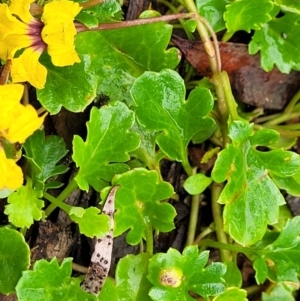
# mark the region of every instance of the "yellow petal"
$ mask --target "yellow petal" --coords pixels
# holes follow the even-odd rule
[[[20,104],[19,106],[14,108],[10,115],[11,119],[10,125],[6,132],[2,134],[5,139],[12,143],[18,142],[23,144],[27,138],[33,134],[36,130],[40,128],[44,121],[46,115],[45,113],[42,117],[38,117],[36,110],[30,105],[24,106]]]
[[[15,107],[19,105],[21,99],[23,94],[24,88],[22,85],[18,84],[11,84],[9,85],[0,85],[0,135],[8,129],[11,122],[11,113]]]
[[[46,81],[47,73],[47,69],[39,62],[39,58],[42,52],[43,51],[32,49],[34,48],[30,47],[25,49],[23,53],[17,58],[12,60],[11,74],[13,82],[24,82],[28,81],[31,85],[39,89],[43,89]]]
[[[74,48],[74,38],[76,34],[76,29],[74,23],[74,17],[78,14],[81,9],[79,4],[71,1],[62,0],[60,1],[54,1],[49,3],[45,5],[43,14],[42,19],[45,25],[42,31],[42,38],[44,42],[48,45],[48,52],[51,57],[52,63],[56,66],[67,66],[72,65],[76,62],[80,62],[80,59]]]
[[[13,57],[16,51],[22,48],[27,47],[32,43],[30,38],[27,34],[28,30],[28,26],[13,16],[12,15],[7,5],[5,4],[0,4],[0,58],[4,60],[9,59]]]
[[[58,1],[53,1],[49,3],[47,3],[44,7],[44,11],[41,19],[45,24],[45,25],[53,23],[64,23],[73,22],[74,18],[80,11],[82,9],[77,2],[69,1],[65,0],[62,0]]]
[[[5,188],[10,189],[16,189],[20,187],[22,185],[23,181],[23,176],[21,168],[17,165],[13,159],[7,159],[3,149],[0,149],[0,190]]]
[[[35,20],[33,16],[31,15],[29,11],[30,7],[30,4],[34,2],[34,0],[11,0],[10,3],[9,8],[12,14],[16,15],[25,23],[29,24],[31,21]]]

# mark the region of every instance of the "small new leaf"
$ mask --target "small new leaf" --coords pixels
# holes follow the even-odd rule
[[[8,219],[14,226],[22,228],[25,227],[29,228],[34,222],[34,220],[39,221],[43,216],[43,212],[42,208],[44,207],[44,202],[38,198],[42,195],[40,195],[40,191],[33,189],[31,180],[28,177],[27,181],[26,186],[21,186],[21,188],[9,195],[8,200],[9,204],[5,206],[4,213],[8,215]]]
[[[82,190],[88,191],[90,185],[98,191],[107,186],[115,174],[120,174],[130,169],[124,162],[128,161],[130,157],[128,153],[134,150],[139,146],[140,140],[137,133],[130,132],[130,128],[134,125],[134,115],[124,103],[116,102],[106,106],[104,106],[99,109],[93,108],[91,111],[90,121],[87,123],[88,133],[85,143],[80,136],[75,136],[73,142],[73,158],[76,164],[80,169],[75,179]]]
[[[62,301],[68,301],[72,300],[77,301],[96,301],[96,297],[83,291],[80,287],[81,279],[71,277],[72,269],[72,259],[68,258],[64,259],[60,266],[56,258],[54,258],[49,262],[43,259],[38,261],[34,265],[33,270],[24,272],[16,287],[17,296],[19,301],[38,301],[42,300],[55,301],[59,300]]]
[[[176,214],[174,207],[167,203],[160,201],[167,199],[173,195],[173,187],[168,183],[160,180],[158,173],[155,171],[149,171],[143,168],[138,168],[120,175],[116,175],[113,179],[112,184],[115,186],[119,186],[116,196],[115,230],[114,233],[116,237],[129,230],[126,238],[128,243],[132,245],[135,245],[141,242],[143,237],[145,237],[145,232],[152,227],[157,230],[163,232],[168,232],[174,228],[173,220]]]
[[[189,295],[190,291],[194,292],[207,299],[211,296],[215,296],[221,293],[225,290],[224,280],[222,278],[226,271],[226,266],[221,263],[214,263],[207,265],[209,252],[205,251],[200,254],[197,246],[187,246],[181,255],[177,250],[170,248],[167,253],[160,253],[153,256],[150,260],[148,269],[149,271],[148,278],[154,286],[149,293],[150,297],[155,301],[159,301],[163,300],[168,301],[180,301],[184,300],[189,301],[196,300]]]
[[[25,157],[27,158],[30,170],[30,175],[32,179],[34,188],[43,190],[47,185],[46,181],[51,177],[61,174],[65,173],[69,168],[61,164],[57,166],[57,164],[68,152],[65,146],[65,144],[62,138],[57,136],[49,136],[46,140],[44,131],[38,130],[31,136],[27,139],[24,145],[25,153]]]
[[[70,219],[78,224],[79,226],[80,233],[92,238],[96,236],[97,237],[102,237],[108,232],[109,228],[109,218],[108,216],[103,214],[99,214],[100,210],[98,208],[94,207],[90,207],[86,209],[81,208],[79,208],[84,210],[83,214],[82,215],[82,210],[80,210],[80,215],[78,211],[77,211],[72,214],[72,212],[70,212]]]
[[[300,70],[300,65],[299,58],[297,53],[299,45],[298,38],[300,34],[300,15],[291,13],[287,13],[283,16],[275,19],[266,24],[259,30],[255,32],[249,45],[249,53],[254,54],[260,51],[261,57],[261,65],[264,70],[271,71],[275,64],[282,73],[289,73],[292,69],[296,70]]]
[[[0,274],[0,293],[7,294],[15,292],[15,287],[22,275],[22,271],[27,270],[30,265],[30,250],[28,245],[25,241],[24,236],[19,232],[15,230],[2,227],[0,230],[0,267],[1,265]]]

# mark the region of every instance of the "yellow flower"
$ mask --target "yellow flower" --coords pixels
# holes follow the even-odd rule
[[[38,117],[36,110],[30,105],[23,106],[20,102],[20,100],[23,94],[24,87],[19,84],[13,84],[9,85],[0,86],[0,137],[3,137],[7,140],[12,143],[17,143],[15,142],[23,143],[31,135],[38,129],[40,128],[43,123],[44,119],[46,115]]]
[[[16,189],[20,187],[22,185],[23,181],[23,176],[21,168],[19,167],[13,159],[7,159],[4,151],[1,147],[0,150],[0,190],[5,189],[3,188],[12,189]]]
[[[13,82],[22,82],[27,81],[37,88],[42,89],[46,83],[47,70],[39,61],[40,55],[47,49],[53,64],[57,66],[68,66],[80,61],[74,47],[74,40],[76,33],[76,29],[73,22],[76,15],[80,12],[81,8],[78,3],[65,0],[60,0],[51,2],[45,5],[41,20],[33,17],[29,12],[30,4],[35,0],[11,0],[10,5],[4,4],[0,4],[0,58],[4,60],[8,59],[12,59],[12,63],[11,74]],[[21,54],[15,58],[16,52],[20,50]]]

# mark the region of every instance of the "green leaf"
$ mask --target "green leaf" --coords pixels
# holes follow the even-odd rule
[[[98,208],[94,207],[90,207],[86,209],[80,208],[79,213],[77,209],[74,213],[74,210],[69,213],[69,216],[72,221],[76,222],[79,226],[80,233],[92,238],[96,236],[97,237],[103,237],[109,230],[109,218],[106,214],[99,215],[100,210]],[[83,209],[83,213],[82,211],[81,209]],[[80,207],[75,207],[78,208]]]
[[[120,175],[116,175],[112,181],[113,186],[120,186],[117,191],[115,202],[116,209],[115,218],[115,227],[114,234],[116,237],[129,230],[126,239],[129,244],[134,245],[140,243],[145,235],[145,231],[152,227],[157,230],[163,232],[169,232],[174,228],[174,224],[173,220],[176,214],[174,207],[167,203],[161,201],[171,197],[174,193],[173,188],[168,182],[161,181],[157,171],[149,171],[143,168],[138,168]]]
[[[247,291],[245,290],[234,287],[231,287],[229,288],[221,294],[213,299],[213,301],[246,301],[249,300],[245,297],[247,297]]]
[[[204,17],[209,23],[212,27],[214,31],[214,32],[218,32],[224,29],[225,29],[225,24],[224,20],[223,15],[226,10],[226,5],[232,2],[229,0],[196,0],[196,4],[198,11],[202,17]]]
[[[241,272],[237,266],[235,262],[229,261],[225,263],[227,268],[225,275],[224,274],[223,278],[226,282],[226,286],[229,287],[241,287],[242,285],[242,277]]]
[[[263,146],[271,145],[277,143],[278,139],[279,139],[280,135],[277,131],[270,129],[258,129],[253,136],[249,137],[249,139],[250,143],[254,146],[258,146],[265,145]]]
[[[48,186],[47,180],[51,177],[65,173],[69,168],[61,164],[62,165],[56,165],[68,152],[66,149],[65,144],[62,138],[57,136],[49,136],[45,139],[45,132],[38,130],[32,135],[27,139],[24,145],[25,153],[25,157],[27,158],[30,170],[30,175],[33,181],[33,188],[42,190]]]
[[[167,253],[158,253],[150,259],[148,271],[149,270],[148,278],[154,286],[150,291],[149,296],[155,301],[159,301],[163,300],[168,301],[180,301],[185,300],[189,301],[196,300],[190,296],[188,292],[192,291],[206,298],[220,294],[225,290],[224,281],[222,278],[226,271],[226,266],[221,263],[212,263],[206,267],[209,252],[205,251],[199,254],[198,246],[189,246],[184,249],[182,256],[177,250],[170,248]]]
[[[141,301],[139,300],[147,301],[151,301],[150,297],[148,297],[148,293],[151,287],[151,284],[146,277],[148,269],[149,254],[145,253],[137,255],[128,255],[122,258],[118,263],[116,273],[116,283],[118,294],[118,301]]]
[[[4,294],[14,293],[15,287],[17,283],[21,277],[23,271],[28,269],[30,265],[30,249],[24,238],[22,234],[15,230],[9,229],[1,226],[0,231],[0,267],[1,265],[0,274],[0,292]]]
[[[27,181],[26,186],[22,186],[16,191],[9,195],[8,200],[9,204],[5,206],[4,214],[8,215],[9,222],[11,222],[14,226],[22,228],[25,227],[29,228],[34,222],[35,219],[37,221],[43,218],[43,212],[42,208],[44,207],[44,203],[39,197],[41,192],[36,190],[32,186],[32,182],[28,177]]]
[[[121,7],[118,1],[116,0],[108,0],[110,1],[105,1],[94,6],[81,10],[79,14],[76,16],[76,20],[77,20],[82,23],[88,27],[91,27],[96,26],[100,23],[104,23],[113,20],[115,21],[120,20],[121,15],[120,10],[121,12]],[[85,0],[80,0],[79,3],[85,2]]]
[[[274,287],[267,293],[263,292],[262,295],[262,301],[295,301],[295,299],[292,293],[288,290],[286,288],[281,282]]]
[[[132,131],[136,132],[140,135],[141,139],[141,142],[139,148],[130,153],[131,156],[136,158],[142,162],[150,169],[159,169],[159,163],[156,157],[156,149],[155,136],[155,132],[149,131],[143,127],[137,122],[135,122],[133,128],[132,126]]]
[[[75,178],[80,188],[84,190],[88,191],[90,185],[98,191],[108,185],[114,175],[122,173],[130,169],[124,162],[128,161],[130,158],[128,153],[136,149],[139,145],[140,141],[137,133],[130,132],[130,128],[134,125],[134,116],[133,112],[129,110],[125,104],[120,102],[115,102],[100,108],[101,109],[92,108],[89,122],[87,123],[88,133],[85,143],[80,136],[75,136],[73,140],[73,160],[79,168],[79,172]]]
[[[120,299],[118,299],[116,286],[115,285],[113,281],[110,277],[108,277],[105,282],[100,294],[98,295],[97,300],[98,301],[120,301]]]
[[[168,70],[164,70],[159,73],[150,72],[146,72],[136,80],[131,90],[132,96],[136,105],[136,114],[139,123],[149,130],[157,132],[156,141],[162,151],[169,157],[174,160],[182,162],[184,167],[188,166],[187,157],[187,145],[196,133],[208,127],[206,120],[211,118],[204,117],[211,111],[213,104],[213,99],[209,89],[197,88],[191,92],[187,101],[185,101],[185,88],[183,80],[176,71]]]
[[[212,177],[217,183],[221,183],[227,179],[227,183],[224,188],[218,200],[221,204],[225,204],[224,213],[224,226],[226,231],[238,242],[243,245],[250,245],[261,239],[266,231],[268,224],[274,224],[278,222],[279,206],[285,203],[283,196],[271,178],[269,174],[274,174],[283,177],[289,177],[296,173],[300,167],[300,157],[295,153],[282,150],[277,150],[266,152],[261,152],[255,149],[256,145],[250,145],[251,139],[246,139],[246,136],[251,134],[247,127],[240,122],[234,122],[234,126],[231,125],[229,129],[229,136],[235,140],[219,153],[212,173]],[[268,138],[270,133],[266,133]],[[258,138],[261,142],[262,137]]]
[[[32,271],[24,271],[22,277],[16,287],[17,296],[19,301],[39,301],[43,300],[52,301],[68,301],[72,300],[77,301],[95,301],[96,297],[83,291],[80,287],[81,280],[78,278],[74,278],[70,277],[72,272],[72,258],[65,258],[59,267],[58,260],[54,258],[49,262],[42,259],[35,263]]]
[[[186,179],[183,185],[184,189],[190,194],[192,195],[196,195],[201,193],[211,184],[212,180],[210,177],[206,177],[205,175],[201,174],[196,174],[191,176]]]
[[[280,233],[274,231],[266,233],[262,240],[250,248],[253,248],[253,254],[250,256],[254,263],[254,267],[256,271],[256,281],[262,283],[267,278],[274,282],[283,282],[288,284],[292,287],[298,287],[299,281],[297,275],[300,275],[300,264],[298,259],[300,255],[300,215],[292,219],[288,220]]]
[[[76,50],[81,60],[81,63],[76,63],[72,66],[66,67],[57,67],[53,66],[49,57],[45,53],[41,57],[41,63],[48,69],[47,81],[44,89],[38,91],[38,98],[43,106],[52,114],[58,113],[63,105],[68,110],[75,112],[83,111],[94,99],[96,95],[102,93],[109,96],[113,100],[125,100],[130,103],[131,99],[129,91],[136,77],[140,76],[145,70],[159,71],[165,68],[175,68],[180,61],[179,51],[175,48],[170,48],[166,50],[170,41],[172,30],[172,26],[161,22],[121,29],[94,31],[84,32],[77,34],[75,42]]]
[[[264,259],[262,258],[256,258],[253,264],[253,267],[255,271],[256,272],[255,277],[257,284],[263,284],[265,281],[268,275],[268,268],[266,263]]]
[[[264,70],[271,71],[275,64],[282,73],[289,73],[291,69],[300,70],[300,64],[298,56],[299,43],[300,27],[300,15],[291,13],[287,13],[283,16],[275,19],[264,25],[262,29],[255,32],[249,45],[249,53],[254,54],[260,51],[261,53],[261,65]]]
[[[294,196],[300,196],[300,170],[292,176],[290,177],[283,178],[272,174],[272,178],[276,184],[280,189],[282,189],[286,190],[287,193]]]
[[[298,14],[300,14],[300,3],[298,1],[292,0],[276,0],[274,1],[276,5],[280,6],[281,10]]]
[[[224,18],[228,32],[228,34],[232,35],[236,32],[240,30],[244,30],[249,33],[252,30],[258,30],[262,28],[263,24],[269,22],[272,18],[271,14],[273,7],[272,0],[237,0],[226,6],[226,10],[227,10],[224,14]]]

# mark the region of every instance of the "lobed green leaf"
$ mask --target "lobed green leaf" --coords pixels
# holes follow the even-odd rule
[[[245,290],[234,287],[229,287],[228,289],[221,294],[214,298],[213,301],[248,301],[247,296],[247,291]]]
[[[168,183],[160,180],[159,175],[156,171],[149,171],[143,168],[137,168],[120,175],[116,175],[111,182],[115,186],[120,186],[117,191],[115,202],[116,211],[115,216],[115,227],[114,234],[116,237],[129,230],[126,239],[129,244],[135,245],[141,242],[143,237],[145,237],[145,232],[153,228],[162,232],[170,232],[174,227],[173,220],[176,214],[174,207],[168,203],[160,202],[172,196],[174,192],[172,186]]]
[[[268,22],[272,19],[271,12],[273,8],[273,4],[271,0],[237,0],[226,6],[226,11],[224,14],[224,19],[226,22],[226,26],[229,34],[233,35],[232,34],[240,30],[244,30],[249,33],[252,30],[257,30],[261,29],[264,24]]]
[[[148,279],[154,286],[150,291],[149,295],[154,300],[178,301],[187,300],[189,301],[196,300],[189,295],[190,291],[197,293],[207,299],[211,296],[217,295],[221,293],[225,290],[224,281],[222,278],[226,271],[226,266],[221,263],[213,263],[205,267],[208,260],[208,251],[206,251],[199,253],[197,246],[189,246],[184,249],[182,256],[177,250],[170,248],[167,253],[160,253],[155,255],[150,259]]]
[[[100,108],[101,109],[92,108],[89,122],[87,123],[88,133],[85,143],[80,136],[75,136],[73,140],[73,160],[80,169],[75,179],[82,190],[88,191],[90,185],[98,191],[107,186],[115,174],[120,174],[130,169],[124,162],[128,161],[130,157],[128,153],[136,149],[139,145],[140,141],[137,133],[129,132],[134,122],[134,115],[123,102],[115,102]]]
[[[72,258],[65,258],[60,267],[56,258],[54,258],[49,262],[43,259],[36,262],[35,263],[32,271],[25,271],[23,274],[16,287],[17,296],[19,301],[38,301],[42,300],[55,301],[59,300],[62,301],[68,301],[72,300],[77,301],[95,301],[96,297],[83,291],[80,287],[81,279],[71,277],[72,269]]]
[[[23,228],[24,227],[29,228],[35,221],[41,220],[44,214],[42,209],[44,206],[44,201],[40,200],[41,195],[41,191],[35,190],[32,186],[32,182],[28,177],[27,181],[26,186],[22,186],[16,191],[9,195],[8,199],[8,203],[5,207],[4,213],[8,216],[9,222],[13,224],[14,226]]]
[[[76,208],[84,209],[82,213],[80,209],[80,214],[74,212],[74,207],[72,209],[73,209],[69,214],[70,219],[78,224],[79,226],[80,233],[85,235],[86,236],[91,238],[98,237],[103,237],[109,230],[109,218],[107,215],[103,214],[99,214],[100,210],[98,208],[94,207],[90,207],[86,209],[81,208],[79,207],[75,207]]]
[[[69,168],[62,164],[58,165],[57,164],[68,152],[66,148],[65,144],[62,138],[58,136],[49,136],[45,139],[45,131],[38,130],[32,135],[27,139],[24,145],[26,159],[27,159],[30,171],[29,173],[32,179],[34,188],[42,190],[46,187],[46,188],[51,184],[45,182],[51,177],[65,173]]]
[[[300,63],[298,57],[299,42],[298,38],[300,34],[300,15],[290,13],[286,13],[284,16],[274,19],[265,25],[259,30],[255,32],[249,45],[249,53],[254,54],[260,51],[261,57],[261,65],[264,70],[271,71],[275,64],[282,73],[289,73],[292,69],[296,70],[300,70]]]

